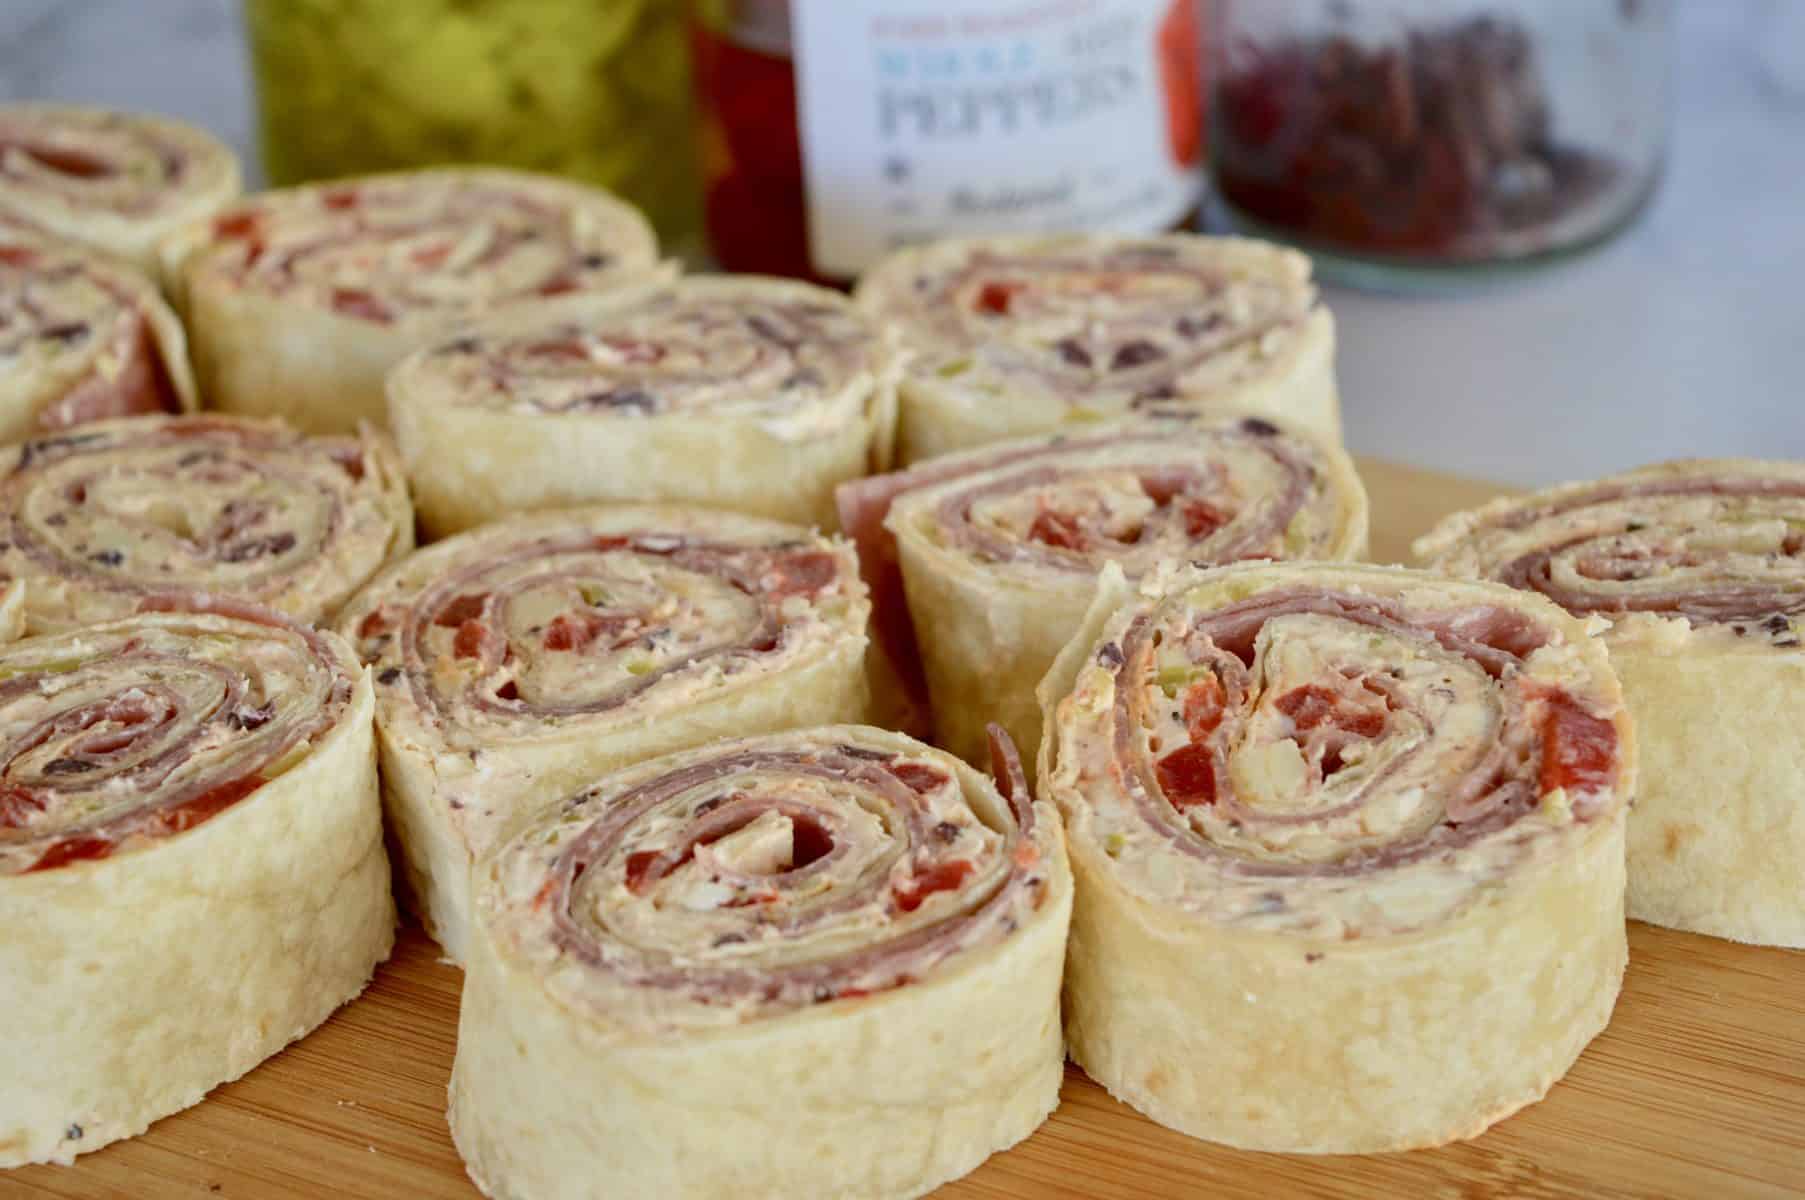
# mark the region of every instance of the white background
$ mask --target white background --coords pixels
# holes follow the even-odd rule
[[[1666,184],[1641,225],[1596,255],[1496,293],[1453,301],[1408,300],[1333,292],[1329,298],[1342,323],[1341,366],[1350,442],[1356,451],[1510,481],[1537,482],[1595,474],[1641,461],[1682,454],[1764,454],[1805,458],[1805,0],[1680,0],[1676,130]],[[160,110],[207,126],[249,155],[253,121],[235,0],[0,0],[0,96],[57,98]]]

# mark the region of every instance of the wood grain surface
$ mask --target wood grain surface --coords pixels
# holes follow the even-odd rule
[[[1313,1158],[1239,1152],[1188,1139],[1140,1117],[1069,1067],[1060,1109],[1031,1139],[935,1194],[941,1200],[1192,1197],[1700,1197],[1805,1195],[1805,954],[1763,949],[1631,924],[1629,973],[1613,1021],[1548,1098],[1474,1141],[1436,1150],[1384,1156]],[[316,1032],[196,1107],[157,1123],[146,1135],[80,1158],[72,1168],[38,1167],[0,1173],[0,1196],[98,1198],[474,1197],[443,1120],[461,975],[435,959],[435,947],[410,924],[368,991]],[[1370,461],[1361,466],[1373,500],[1375,560],[1399,561],[1411,539],[1446,511],[1476,503],[1497,488]]]

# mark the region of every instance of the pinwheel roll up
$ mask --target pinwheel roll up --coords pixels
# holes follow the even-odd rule
[[[549,178],[493,168],[443,168],[311,185],[255,195],[173,238],[165,245],[166,267],[190,328],[201,389],[212,407],[249,414],[283,416],[309,432],[349,432],[362,420],[385,420],[384,375],[400,358],[474,317],[610,287],[658,272],[654,235],[642,215],[603,191]]]
[[[110,259],[48,237],[22,236],[0,229],[0,442],[16,442],[37,433],[104,418],[193,409],[195,397],[182,327],[150,281]]]
[[[379,578],[348,607],[339,625],[376,671],[385,799],[417,910],[444,950],[460,962],[467,951],[470,863],[504,837],[511,825],[611,769],[719,737],[861,718],[867,704],[863,665],[869,604],[851,545],[788,525],[715,511],[647,506],[551,512],[498,522],[434,544]]]
[[[691,1196],[888,1198],[920,1196],[1029,1135],[1056,1105],[1062,1069],[1058,987],[1071,901],[1071,877],[1052,806],[1032,801],[1006,736],[998,729],[996,785],[950,755],[898,734],[863,726],[831,726],[711,745],[641,764],[548,807],[477,870],[478,920],[464,992],[451,1101],[451,1130],[472,1177],[489,1196],[531,1200]]]
[[[900,390],[898,445],[902,461],[911,462],[961,448],[1130,413],[1234,406],[1274,416],[1339,442],[1339,408],[1333,370],[1334,324],[1310,280],[1309,259],[1294,251],[1255,241],[1178,235],[1146,238],[1063,235],[942,242],[899,252],[872,269],[859,283],[857,299],[871,314],[896,326],[910,357]]]
[[[752,277],[705,277],[621,290],[569,303],[556,314],[530,313],[473,328],[408,358],[389,379],[390,416],[416,489],[424,523],[435,535],[454,532],[515,510],[602,501],[686,501],[832,528],[834,484],[885,465],[893,420],[897,358],[886,339],[840,294],[799,283]]]
[[[1027,755],[1039,746],[1041,720],[1034,689],[1082,621],[1104,562],[1117,562],[1132,579],[1165,560],[1219,563],[1252,558],[1350,560],[1365,553],[1368,503],[1352,464],[1340,449],[1261,417],[1179,414],[1012,441],[934,460],[906,471],[843,486],[842,523],[855,537],[877,602],[879,635],[906,682],[909,663],[922,663],[940,741],[971,762],[983,761],[986,723],[999,721]]]
[[[108,252],[154,277],[159,272],[158,243],[171,232],[214,213],[239,193],[240,175],[237,159],[221,141],[198,129],[170,119],[80,106],[36,102],[0,105],[0,222],[37,229]]]
[[[331,616],[387,562],[412,548],[412,515],[394,451],[384,438],[367,431],[355,437],[305,438],[279,422],[196,415],[101,422],[0,450],[0,574],[27,582],[26,625],[34,633],[65,630],[131,614],[145,595],[180,588],[253,601],[311,623]]]
[[[394,918],[378,803],[370,684],[342,642],[259,609],[216,603],[209,610],[156,612],[67,634],[29,639],[0,651],[0,908],[8,923],[0,952],[8,1015],[0,1031],[0,1166],[62,1161],[139,1132],[245,1072],[307,1032],[362,989],[391,946]]]
[[[1114,1094],[1161,1123],[1195,1136],[1255,1150],[1338,1153],[1402,1150],[1471,1136],[1543,1095],[1608,1021],[1625,968],[1623,815],[1634,777],[1633,732],[1602,645],[1553,604],[1497,585],[1447,580],[1397,568],[1250,563],[1203,572],[1187,568],[1134,592],[1107,568],[1097,605],[1042,687],[1049,710],[1040,777],[1065,816],[1078,891],[1066,980],[1067,1037],[1076,1062]]]
[[[1747,942],[1805,947],[1805,731],[1799,717],[1805,693],[1805,464],[1723,459],[1660,464],[1592,483],[1566,485],[1450,517],[1415,546],[1418,556],[1445,573],[1493,579],[1545,595],[1573,613],[1608,620],[1604,639],[1638,728],[1643,770],[1628,834],[1628,912],[1640,920]]]

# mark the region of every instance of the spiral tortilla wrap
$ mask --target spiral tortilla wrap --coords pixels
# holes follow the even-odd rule
[[[138,273],[110,259],[67,242],[0,229],[0,442],[10,442],[96,420],[143,414],[191,411],[196,405],[183,328],[154,286]]]
[[[1634,735],[1604,653],[1582,624],[1544,601],[1494,585],[1450,581],[1401,569],[1313,564],[1243,565],[1202,572],[1187,568],[1133,590],[1109,567],[1085,630],[1068,645],[1042,689],[1049,716],[1040,775],[1065,817],[1078,890],[1066,979],[1067,1036],[1075,1061],[1114,1094],[1163,1124],[1199,1137],[1253,1149],[1336,1154],[1400,1150],[1469,1137],[1545,1094],[1609,1018],[1624,970],[1623,813],[1634,779]]]
[[[1449,575],[1495,579],[1543,594],[1572,611],[1609,620],[1604,639],[1637,725],[1644,767],[1628,833],[1628,913],[1639,920],[1746,942],[1801,947],[1805,938],[1805,740],[1797,716],[1805,691],[1805,465],[1751,460],[1700,460],[1656,465],[1590,483],[1571,484],[1454,515],[1416,543],[1417,557]]]
[[[796,527],[722,512],[654,506],[625,506],[537,514],[488,525],[428,547],[378,579],[347,608],[338,625],[376,672],[385,798],[415,902],[429,931],[455,960],[467,954],[470,863],[504,837],[511,825],[610,769],[715,738],[862,717],[866,701],[863,661],[869,604],[850,545]]]
[[[898,443],[900,461],[908,463],[971,446],[1125,415],[1231,407],[1273,416],[1339,443],[1339,406],[1334,376],[1334,322],[1318,299],[1304,255],[1257,241],[1178,234],[1144,238],[1070,234],[939,242],[898,252],[865,274],[856,299],[872,316],[894,324],[910,357],[900,388]]]
[[[247,415],[283,417],[308,432],[349,433],[362,421],[385,422],[384,376],[401,358],[479,316],[527,308],[661,274],[653,234],[642,216],[606,192],[546,177],[494,168],[439,168],[303,186],[254,195],[169,239],[163,247],[166,267],[192,338],[197,376],[210,406]]]
[[[128,615],[145,595],[181,588],[263,604],[310,623],[330,617],[383,566],[413,548],[413,517],[393,447],[368,429],[356,437],[303,437],[279,422],[196,414],[99,422],[0,450],[0,573],[29,583],[25,622],[32,633],[56,632]]]
[[[922,1195],[1031,1133],[1056,1105],[1062,1070],[1057,987],[1072,892],[1055,812],[1030,798],[1006,736],[998,735],[998,785],[949,755],[903,736],[867,727],[838,725],[715,744],[632,767],[548,809],[479,868],[479,923],[465,989],[452,1085],[451,1130],[473,1178],[488,1195],[531,1199],[689,1195],[906,1197]]]
[[[486,322],[410,356],[388,379],[390,417],[414,483],[425,526],[436,535],[455,532],[514,511],[591,502],[684,502],[833,527],[832,487],[888,462],[898,360],[890,345],[842,295],[803,284],[744,276],[694,278],[609,292],[531,314]]]
[[[9,1068],[0,1084],[0,1165],[62,1161],[137,1133],[267,1059],[359,992],[390,948],[395,919],[381,834],[369,682],[340,639],[290,624],[269,611],[216,603],[211,611],[153,613],[54,637],[31,638],[0,651],[0,734],[7,746],[0,795],[0,904],[10,924],[0,954],[11,1009],[0,1044]]]
[[[200,129],[165,118],[76,105],[32,102],[0,105],[0,222],[42,231],[111,254],[154,278],[160,273],[159,242],[171,233],[218,210],[240,192],[240,170],[235,156],[222,142]]]

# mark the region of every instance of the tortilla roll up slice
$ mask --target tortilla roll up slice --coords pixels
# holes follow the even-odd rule
[[[869,605],[851,545],[798,527],[716,511],[665,506],[621,506],[548,512],[487,525],[427,547],[377,579],[341,615],[339,627],[375,672],[385,798],[414,905],[445,953],[462,962],[468,947],[470,866],[521,821],[610,769],[724,736],[862,718],[868,698],[863,671]]]
[[[1546,1094],[1609,1019],[1625,968],[1623,822],[1634,779],[1634,732],[1602,647],[1583,623],[1534,595],[1392,568],[1318,564],[1246,564],[1203,571],[1184,567],[1134,589],[1107,567],[1092,614],[1042,685],[1049,731],[1041,749],[1043,790],[1064,814],[1078,889],[1066,978],[1067,1039],[1075,1061],[1120,1099],[1179,1132],[1251,1150],[1359,1154],[1419,1148],[1471,1137]]]
[[[347,433],[363,421],[386,422],[385,375],[404,356],[479,316],[523,309],[663,274],[651,228],[638,212],[604,191],[557,179],[495,168],[436,168],[314,184],[253,195],[165,240],[164,269],[188,326],[202,393],[210,407],[246,415],[283,417],[309,433]]]
[[[1572,612],[1609,622],[1603,638],[1638,728],[1643,772],[1628,832],[1628,913],[1635,919],[1749,943],[1805,948],[1805,733],[1798,719],[1805,687],[1805,464],[1755,460],[1696,460],[1655,465],[1592,482],[1561,486],[1451,516],[1414,546],[1418,559],[1449,575],[1495,579],[1545,596]]]
[[[945,241],[900,250],[861,277],[855,296],[869,314],[893,325],[910,357],[899,392],[898,452],[904,464],[985,443],[1139,414],[1233,408],[1271,416],[1340,443],[1339,403],[1334,374],[1334,322],[1311,281],[1309,260],[1298,252],[1255,240],[1177,234],[1155,237],[1062,234]]]
[[[839,293],[789,281],[736,276],[701,277],[611,291],[538,312],[478,324],[409,357],[388,381],[390,417],[414,483],[424,526],[437,537],[521,510],[596,502],[689,502],[832,529],[834,485],[887,464],[898,359],[886,338]]]
[[[609,775],[549,807],[478,867],[477,912],[451,1088],[451,1131],[473,1179],[488,1196],[528,1200],[691,1196],[892,1198],[921,1196],[1032,1133],[1056,1105],[1063,1067],[1058,991],[1072,886],[1054,810],[1034,800],[1000,729],[995,782],[946,753],[888,730],[832,725],[706,745]]]
[[[306,438],[280,422],[197,414],[97,422],[0,449],[0,514],[7,522],[0,540],[0,573],[27,584],[25,610],[29,633],[62,631],[129,615],[146,595],[175,589],[202,592],[265,605],[309,623],[328,619],[381,568],[413,548],[413,518],[398,461],[387,439],[367,429],[357,436]]]
[[[167,118],[70,104],[28,102],[0,104],[0,225],[36,230],[98,250],[129,264],[153,279],[159,277],[161,240],[197,220],[206,219],[240,193],[240,166],[227,145],[200,129]]]
[[[189,595],[148,599],[152,612],[66,634],[29,638],[0,650],[0,737],[7,745],[0,796],[0,907],[10,923],[0,953],[10,1012],[0,1036],[0,1165],[71,1161],[197,1102],[310,1031],[361,990],[390,949],[395,921],[377,788],[370,682],[341,640],[255,607]]]
[[[152,283],[124,264],[67,242],[0,227],[0,442],[11,442],[101,419],[192,410],[197,402],[182,326]]]

